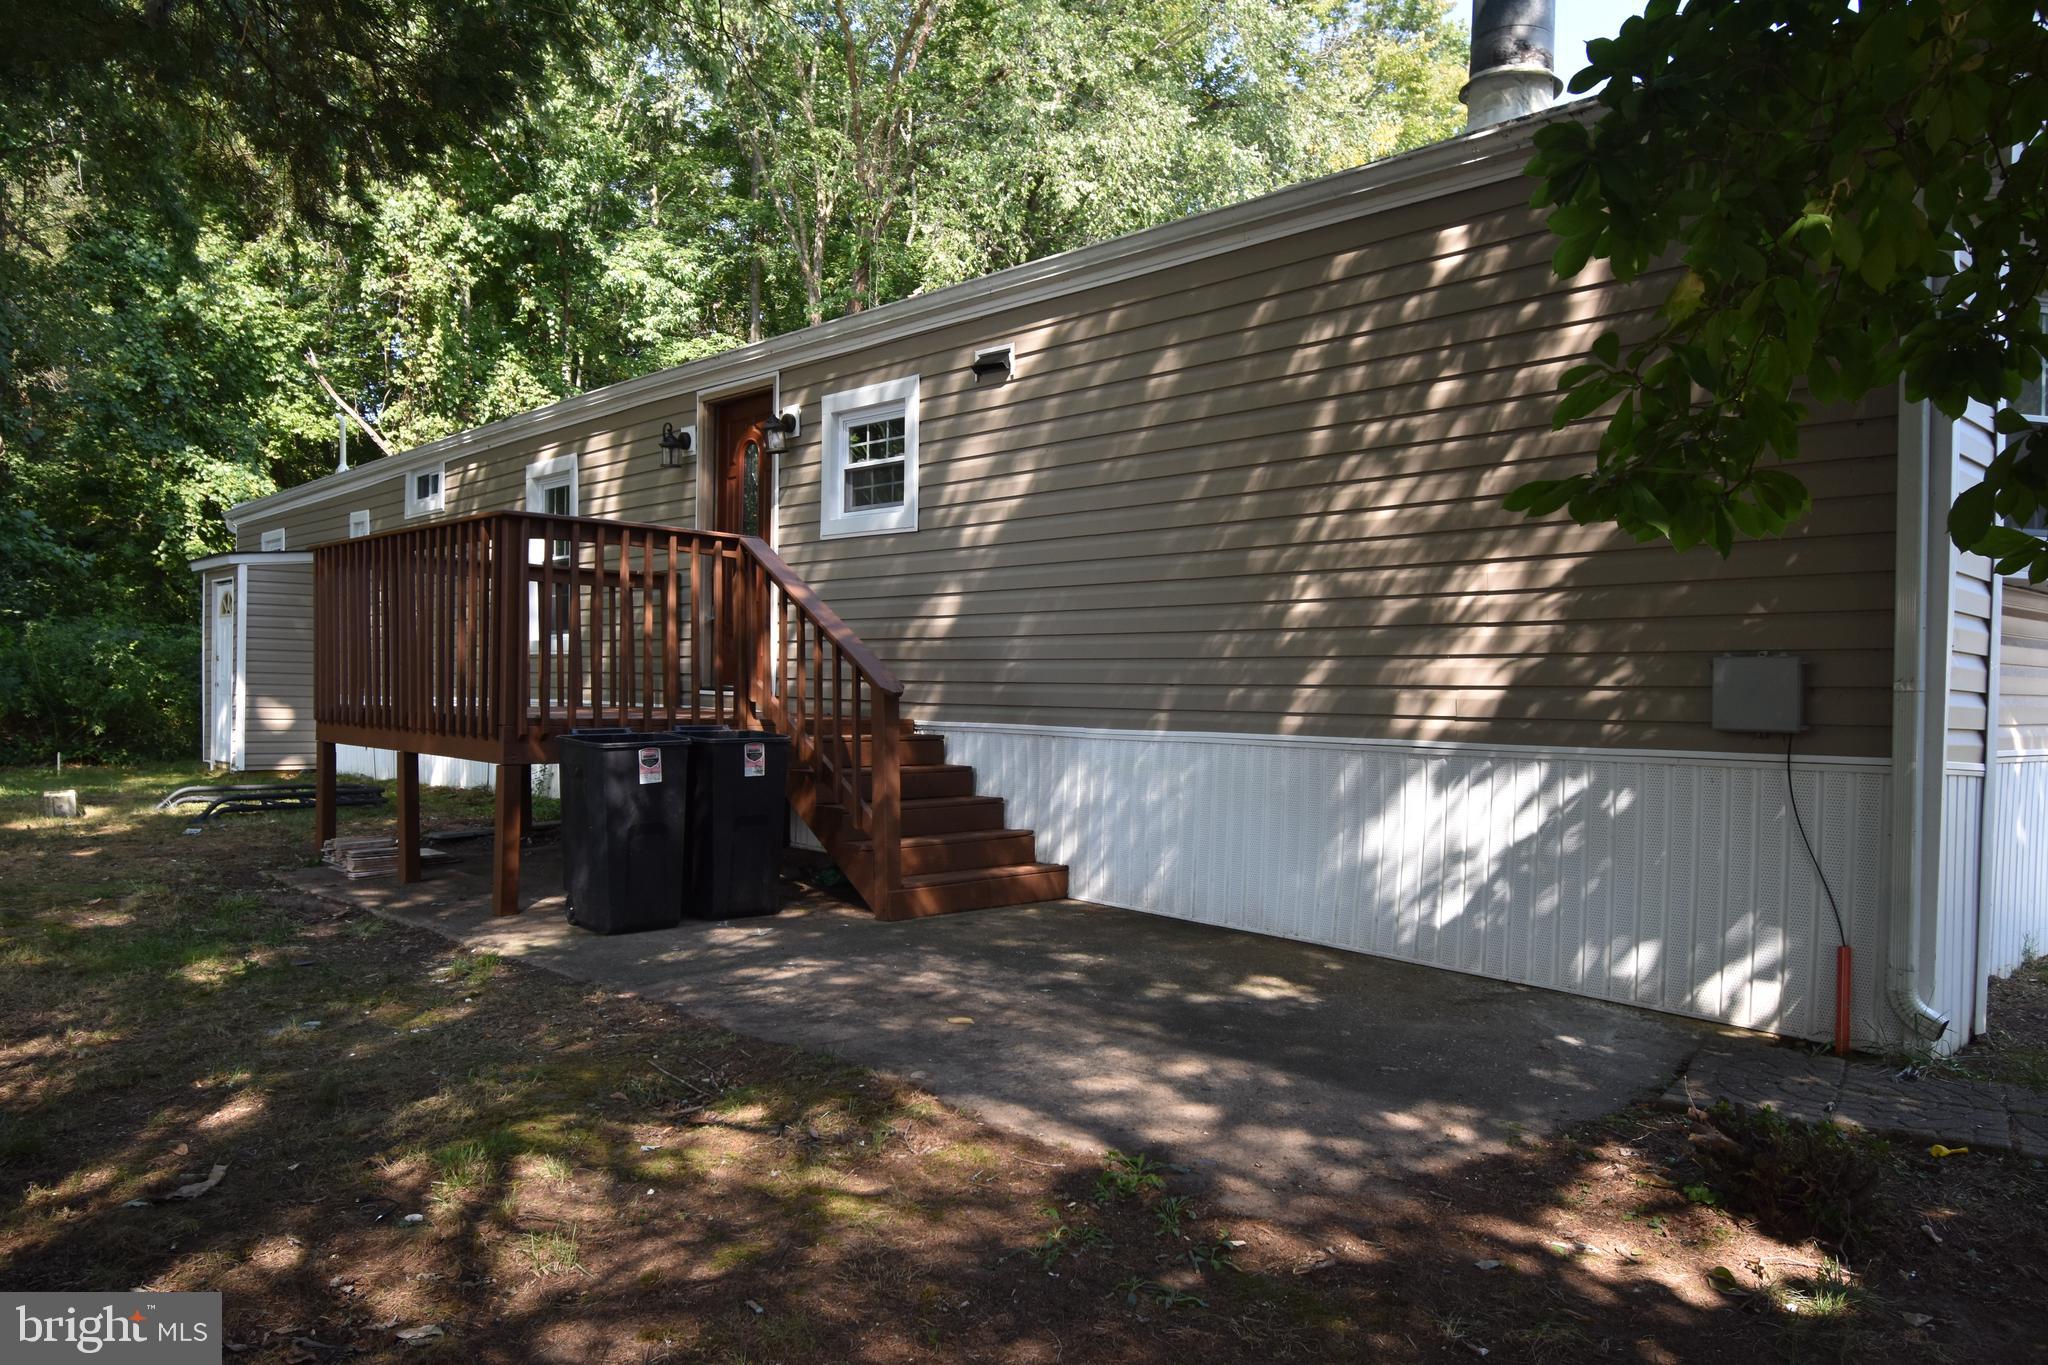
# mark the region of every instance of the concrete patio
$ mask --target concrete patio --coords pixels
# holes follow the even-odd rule
[[[800,886],[781,915],[607,938],[570,927],[563,916],[558,855],[546,845],[529,850],[523,915],[492,919],[487,859],[472,857],[430,869],[422,883],[346,879],[324,867],[289,875],[292,888],[428,929],[466,945],[675,1006],[741,1033],[817,1049],[902,1076],[992,1123],[1095,1155],[1109,1146],[1146,1151],[1185,1166],[1231,1203],[1257,1214],[1337,1196],[1395,1195],[1405,1177],[1439,1170],[1659,1092],[1714,1028],[1680,1019],[1401,963],[1070,901],[888,924]]]

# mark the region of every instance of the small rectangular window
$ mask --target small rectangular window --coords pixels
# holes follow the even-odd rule
[[[275,529],[262,532],[260,543],[261,550],[265,552],[272,552],[283,551],[286,547],[286,531],[282,529]]]
[[[917,529],[919,377],[913,375],[842,393],[825,395],[821,407],[822,448],[821,534],[827,537],[864,535]]]
[[[348,524],[348,535],[352,538],[368,535],[372,528],[370,512],[366,509],[350,512]]]
[[[414,517],[444,510],[445,504],[445,465],[410,471],[406,476],[406,516]]]
[[[905,418],[899,416],[849,425],[847,463],[845,474],[845,507],[850,510],[901,506],[904,496]]]

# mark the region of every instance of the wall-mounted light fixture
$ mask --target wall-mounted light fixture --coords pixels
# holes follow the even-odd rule
[[[764,434],[768,450],[774,453],[781,453],[787,450],[791,441],[800,433],[800,413],[796,407],[786,409],[777,416],[769,419],[764,425]]]
[[[1004,383],[1012,376],[1014,360],[1014,344],[1004,344],[999,346],[982,349],[976,352],[971,368],[977,383],[991,382]]]
[[[665,423],[659,438],[661,450],[661,465],[665,468],[677,468],[682,466],[684,459],[692,450],[694,431],[692,427],[677,428],[671,423]]]

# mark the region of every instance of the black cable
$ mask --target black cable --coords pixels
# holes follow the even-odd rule
[[[1836,899],[1804,825],[1797,801],[1793,780],[1793,747],[1796,735],[1788,732],[1785,755],[1785,776],[1788,802],[1804,847],[1825,894],[1836,923],[1841,944],[1847,945],[1846,929]]]

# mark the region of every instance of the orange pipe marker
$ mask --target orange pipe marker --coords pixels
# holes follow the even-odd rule
[[[1850,1011],[1852,974],[1852,950],[1848,944],[1838,945],[1836,957],[1837,973],[1834,1048],[1835,1055],[1848,1054],[1851,1025]]]

